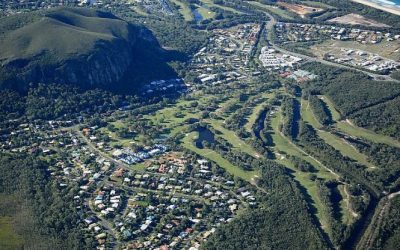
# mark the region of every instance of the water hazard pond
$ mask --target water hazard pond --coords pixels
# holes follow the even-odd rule
[[[205,141],[211,144],[212,144],[215,142],[214,133],[207,128],[203,127],[201,127],[197,129],[198,134],[198,138],[195,140],[195,144],[197,148],[202,149],[204,148],[203,143]]]

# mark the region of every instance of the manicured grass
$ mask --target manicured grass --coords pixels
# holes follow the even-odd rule
[[[327,231],[329,230],[327,220],[328,215],[324,214],[323,204],[319,197],[317,193],[318,189],[314,181],[310,180],[310,173],[303,172],[299,171],[294,167],[293,163],[288,160],[284,155],[277,155],[278,158],[277,161],[295,172],[293,174],[295,179],[299,182],[301,186],[305,188],[307,193],[311,198],[308,202],[316,209],[315,214],[322,226],[323,230]],[[288,139],[282,136],[279,132],[279,124],[281,119],[281,115],[280,111],[274,115],[271,121],[271,125],[273,129],[272,137],[275,145],[275,150],[282,153],[289,155],[296,156],[312,164],[319,172],[313,173],[319,178],[330,180],[335,178],[331,173],[319,166],[319,164],[312,159],[305,155],[295,147],[289,143]]]
[[[336,124],[336,127],[340,130],[350,135],[362,138],[376,143],[380,143],[385,144],[396,147],[400,147],[400,142],[399,142],[392,138],[387,136],[381,135],[369,130],[352,125],[344,121],[343,121]]]
[[[333,147],[337,150],[340,151],[341,154],[350,158],[371,169],[373,169],[377,167],[375,166],[367,160],[367,156],[361,153],[349,144],[344,141],[340,138],[328,132],[322,131],[318,131],[318,135],[328,144]]]
[[[251,115],[247,118],[248,121],[245,126],[246,131],[251,132],[252,127],[255,122],[257,119],[266,101],[270,100],[277,94],[275,93],[265,93],[267,94],[263,95],[263,101],[254,108]]]
[[[223,9],[223,10],[232,12],[238,14],[243,14],[243,13],[233,8],[218,4],[215,4],[213,0],[200,0],[200,2],[201,2],[207,7],[213,7]]]
[[[336,9],[336,8],[330,5],[324,3],[313,1],[301,1],[301,3],[309,6],[323,8],[332,9]]]
[[[214,19],[214,18],[216,14],[211,10],[202,6],[197,5],[197,8],[196,8],[199,13],[203,18],[205,20]]]
[[[294,175],[296,181],[298,181],[302,187],[304,187],[307,193],[311,198],[311,201],[309,198],[308,201],[309,205],[313,206],[316,210],[314,214],[318,219],[324,231],[328,233],[329,229],[327,225],[328,225],[328,221],[327,219],[328,215],[324,213],[324,205],[320,199],[318,195],[318,188],[315,183],[315,182],[310,179],[310,173],[300,172],[302,171],[296,171],[295,167],[294,166],[289,160],[285,159],[281,159],[276,161],[295,171],[293,175]]]
[[[335,121],[339,121],[341,119],[341,115],[337,109],[336,108],[332,101],[326,96],[319,96],[320,99],[326,104],[329,109],[330,113],[331,111],[332,119]]]
[[[16,234],[12,227],[12,218],[10,217],[0,217],[0,249],[5,250],[7,250],[22,249],[23,245],[23,241],[22,237]]]
[[[214,120],[216,119],[212,120],[206,121],[213,126],[213,128],[221,132],[222,134],[216,136],[220,136],[223,138],[233,145],[233,148],[237,150],[248,154],[255,157],[260,157],[260,156],[256,150],[255,150],[249,145],[237,136],[236,133],[230,130],[226,129],[222,126],[222,122],[219,120]]]
[[[385,144],[396,147],[400,147],[400,142],[390,137],[384,135],[378,134],[370,130],[359,127],[356,126],[347,121],[340,121],[341,116],[335,107],[332,101],[326,96],[321,96],[322,99],[327,105],[332,114],[334,121],[336,121],[335,126],[336,128],[345,133],[350,135],[368,140],[372,142]]]
[[[277,15],[283,18],[288,19],[293,19],[293,17],[285,10],[279,8],[275,6],[263,4],[258,2],[248,1],[246,2],[252,5],[256,6],[266,11]]]
[[[346,197],[346,194],[344,190],[345,186],[343,185],[339,185],[338,188],[343,199],[340,202],[340,207],[342,211],[342,223],[348,225],[352,224],[354,222],[354,218],[350,211],[348,206],[347,199],[349,199],[349,197]]]
[[[327,131],[321,130],[322,126],[316,119],[313,113],[308,101],[304,100],[301,100],[302,105],[301,112],[302,117],[304,121],[308,123],[316,129],[318,136],[322,138],[326,143],[333,147],[337,150],[341,152],[341,154],[350,158],[371,169],[377,168],[367,160],[367,156],[361,153],[355,148],[349,144],[339,137],[334,135]]]
[[[238,177],[243,179],[249,182],[255,177],[260,175],[259,171],[246,171],[238,167],[231,164],[228,160],[224,159],[221,155],[214,151],[209,149],[200,149],[196,147],[193,143],[196,139],[198,135],[195,131],[186,135],[186,137],[182,140],[183,146],[189,150],[194,152],[214,162],[231,174]]]
[[[138,171],[140,172],[144,172],[145,170],[145,164],[143,163],[136,163],[138,164],[133,164],[135,165],[131,166],[132,170]]]
[[[271,121],[271,125],[273,129],[272,137],[275,145],[275,150],[279,152],[282,152],[289,155],[296,156],[312,164],[318,171],[316,174],[319,178],[326,179],[335,179],[335,176],[325,169],[317,162],[303,153],[290,143],[288,139],[280,134],[279,131],[279,124],[281,119],[281,115],[280,111],[274,115]]]
[[[148,13],[147,13],[140,8],[141,7],[136,6],[136,7],[131,8],[138,14],[144,16],[148,16]]]
[[[190,9],[189,5],[187,3],[180,0],[172,0],[170,1],[178,6],[179,6],[179,11],[182,15],[185,21],[192,21],[194,17],[193,16],[192,11]]]
[[[256,121],[261,111],[265,104],[263,101],[262,103],[258,104],[253,110],[252,114],[248,117],[248,121],[245,126],[246,131],[250,132],[252,131],[252,127]]]

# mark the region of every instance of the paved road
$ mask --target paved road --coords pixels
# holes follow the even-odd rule
[[[270,19],[267,23],[266,28],[268,32],[268,39],[271,46],[276,50],[281,52],[282,53],[287,54],[301,58],[304,60],[311,62],[318,62],[326,65],[347,69],[357,71],[368,75],[376,80],[385,81],[389,81],[400,82],[399,80],[394,79],[388,75],[384,75],[373,73],[349,66],[348,66],[341,64],[336,63],[322,59],[301,54],[289,51],[282,48],[275,44],[271,38],[270,34],[273,32],[273,29],[276,23],[276,19],[271,15],[267,13],[266,14]]]

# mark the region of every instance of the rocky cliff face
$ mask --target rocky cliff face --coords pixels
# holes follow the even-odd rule
[[[0,20],[0,49],[0,88],[10,88],[24,90],[32,83],[49,83],[78,84],[84,87],[111,87],[122,79],[128,70],[132,70],[132,64],[140,60],[134,53],[141,50],[138,46],[157,45],[154,38],[141,28],[134,26],[107,13],[90,10],[81,9],[60,8],[51,11],[36,13],[34,18],[13,17],[13,20]],[[26,24],[20,25],[23,20],[31,20]]]

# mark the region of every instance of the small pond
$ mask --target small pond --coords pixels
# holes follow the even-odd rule
[[[201,22],[203,20],[203,16],[201,15],[197,9],[192,9],[192,12],[194,16],[195,21],[197,22]]]
[[[216,141],[215,140],[213,132],[206,128],[202,127],[197,130],[198,134],[199,134],[197,139],[195,142],[196,147],[200,149],[202,149],[204,148],[202,143],[203,141],[207,141],[208,143],[212,144]]]

